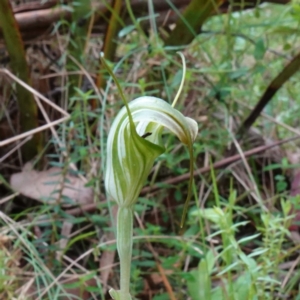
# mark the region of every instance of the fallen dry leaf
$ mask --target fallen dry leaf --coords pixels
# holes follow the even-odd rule
[[[53,167],[46,171],[39,171],[24,169],[22,172],[13,174],[10,179],[10,184],[13,189],[23,195],[41,202],[52,203],[57,203],[58,201],[64,206],[70,206],[76,204],[87,204],[93,202],[93,189],[89,187],[85,187],[85,183],[80,178],[67,174],[63,177],[63,172],[61,168]]]

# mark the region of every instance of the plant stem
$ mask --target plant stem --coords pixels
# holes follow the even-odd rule
[[[120,300],[132,300],[129,292],[130,288],[130,275],[131,269],[132,247],[133,221],[133,211],[131,206],[129,207],[119,207],[117,218],[117,248],[119,256],[120,262]]]
[[[0,25],[1,31],[4,37],[7,49],[10,59],[10,63],[12,71],[17,77],[30,86],[31,86],[30,71],[26,59],[26,55],[22,39],[17,22],[13,13],[10,1],[6,0],[4,1],[0,1]],[[16,89],[17,101],[19,109],[19,126],[22,133],[29,131],[38,127],[38,112],[35,100],[31,92],[19,84],[16,84]],[[36,133],[31,140],[24,144],[22,148],[22,155],[25,163],[33,159],[37,154],[41,153],[42,146],[42,137],[41,133]]]

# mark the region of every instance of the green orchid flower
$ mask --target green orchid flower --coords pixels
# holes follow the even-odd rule
[[[168,129],[178,137],[182,143],[186,144],[189,148],[190,154],[192,157],[192,144],[197,134],[198,127],[196,122],[188,117],[184,117],[178,110],[174,109],[171,105],[159,98],[146,96],[135,99],[129,103],[128,107],[131,117],[127,111],[127,107],[123,107],[117,116],[110,130],[107,143],[107,164],[105,180],[106,189],[109,195],[117,202],[120,207],[128,207],[134,205],[157,157],[166,151],[161,138],[164,127]]]
[[[105,187],[108,194],[118,205],[117,226],[117,248],[120,260],[120,291],[111,290],[110,295],[116,300],[130,300],[130,273],[132,250],[133,218],[133,208],[157,157],[166,151],[162,141],[162,135],[165,128],[177,136],[182,143],[188,146],[190,157],[190,169],[191,175],[189,183],[188,194],[183,215],[182,224],[187,210],[190,197],[193,177],[193,143],[197,135],[198,129],[197,123],[192,119],[184,116],[177,110],[173,107],[176,101],[171,105],[159,98],[146,96],[137,98],[128,104],[119,85],[112,72],[103,59],[103,62],[110,74],[115,80],[125,105],[120,111],[116,117],[109,132],[107,143],[107,161],[105,179]],[[183,80],[176,98],[177,99],[183,84]]]

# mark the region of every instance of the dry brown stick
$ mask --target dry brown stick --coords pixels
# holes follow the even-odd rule
[[[300,136],[297,136],[279,141],[278,141],[270,145],[260,146],[250,150],[246,151],[244,154],[245,157],[249,157],[254,155],[268,150],[275,147],[295,140],[300,138]],[[83,205],[79,207],[67,210],[66,213],[73,215],[79,215],[85,212],[94,211],[97,207],[98,204],[94,203]],[[240,160],[241,160],[241,156],[238,154],[233,156],[223,159],[213,164],[212,168],[216,170],[229,165]],[[188,179],[190,174],[187,173],[182,175],[175,177],[167,179],[161,183],[165,184],[175,184],[179,183]],[[148,186],[142,189],[141,194],[142,196],[150,192],[154,192],[160,189],[160,187],[156,185],[152,186]],[[210,171],[211,167],[210,166],[204,167],[198,169],[194,171],[194,176],[206,173]]]
[[[53,7],[58,4],[59,4],[59,1],[57,0],[50,0],[44,3],[40,2],[32,2],[24,3],[20,4],[13,8],[13,12],[15,13],[19,13],[29,11],[39,10]]]
[[[29,4],[27,6],[15,7],[15,17],[17,21],[24,40],[30,40],[39,36],[45,33],[49,34],[51,31],[48,30],[54,23],[62,19],[68,20],[72,20],[72,14],[70,10],[65,9],[60,6],[57,6],[58,1],[53,0],[46,5]],[[168,2],[171,2],[178,10],[182,10],[189,4],[190,0],[153,0],[154,9],[155,13],[163,14],[167,15],[171,8]],[[236,0],[231,3],[227,0],[220,8],[220,13],[226,13],[229,11],[233,11],[247,9],[257,6],[258,2],[256,1],[251,1],[245,5],[243,0]],[[105,26],[106,22],[103,16],[109,13],[106,6],[102,3],[94,5],[95,11],[99,16],[94,28],[95,32],[100,33],[105,33]],[[131,0],[132,9],[136,17],[146,16],[148,13],[147,1]],[[166,22],[168,24],[173,23],[178,16],[173,10]],[[290,0],[269,0],[261,2],[267,2],[281,4],[286,4],[290,2]],[[156,21],[160,24],[165,23],[163,19],[158,17]],[[126,24],[130,23],[130,18],[125,17],[124,21]],[[3,37],[0,27],[0,41]],[[122,8],[123,11],[125,9],[125,5]]]
[[[277,92],[285,83],[288,80],[297,72],[300,70],[300,51],[283,69],[272,81],[268,86],[264,93],[253,109],[237,131],[237,135],[239,139],[242,138],[242,135],[247,132],[247,131],[253,124],[260,115],[263,110],[266,106],[273,98],[273,97]]]
[[[72,12],[66,7],[56,6],[56,1],[51,1],[52,7],[45,8],[44,6],[34,6],[32,12],[25,8],[24,9],[20,8],[19,11],[14,14],[16,19],[24,40],[29,40],[47,32],[49,35],[50,31],[47,31],[54,23],[62,19],[70,21],[72,18]],[[97,33],[105,33],[106,17],[109,12],[106,5],[102,3],[94,5],[93,7],[98,16],[95,23],[95,29]],[[147,1],[131,0],[131,6],[136,17],[145,16],[148,12]],[[153,4],[156,12],[161,12],[171,10],[167,0],[153,0]],[[189,2],[189,0],[172,0],[171,2],[179,9],[185,7]],[[124,2],[121,11],[126,10]],[[0,27],[0,39],[2,39],[2,32]],[[127,24],[130,19],[127,15]],[[14,11],[18,11],[17,6]]]
[[[211,166],[203,167],[196,170],[194,172],[193,176],[199,175],[202,174],[209,172],[212,168],[215,170],[229,165],[240,160],[241,160],[241,158],[240,154],[237,154],[230,157],[222,159]],[[250,150],[244,152],[244,157],[249,157],[272,148],[292,141],[300,138],[299,136],[297,136],[279,141],[278,141],[270,145],[260,146]],[[167,179],[161,183],[165,184],[169,184],[170,185],[179,183],[188,179],[190,175],[191,174],[187,173],[182,175]],[[157,190],[161,188],[155,184],[154,186],[150,186],[143,188],[141,194],[146,194]]]

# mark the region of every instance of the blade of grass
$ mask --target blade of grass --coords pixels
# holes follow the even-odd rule
[[[71,33],[68,48],[68,54],[76,60],[83,65],[85,65],[85,51],[88,40],[90,35],[93,18],[91,18],[92,10],[91,11],[90,1],[80,0],[73,4],[73,20],[70,26]],[[76,75],[70,75],[69,79],[68,98],[73,97],[75,92],[74,87],[80,88],[82,81],[82,75]],[[73,60],[68,57],[67,66],[67,71],[78,71],[78,67]]]
[[[23,43],[16,20],[15,20],[9,0],[0,1],[0,24],[10,58],[10,62],[12,70],[16,75],[16,76],[29,85],[31,85],[30,74],[26,59],[24,47]],[[17,100],[19,109],[19,125],[22,133],[32,130],[38,127],[37,108],[33,95],[21,85],[17,84],[16,87]],[[35,157],[40,151],[42,147],[42,137],[40,132],[34,134],[33,138],[22,146],[22,155],[25,161],[28,161]]]
[[[182,16],[178,20],[174,29],[165,43],[166,46],[179,46],[189,44],[195,37],[199,33],[202,26],[207,19],[211,14],[217,10],[218,6],[224,2],[224,0],[192,0],[185,10]]]
[[[111,11],[111,15],[107,28],[105,36],[105,39],[103,48],[104,58],[110,61],[113,61],[115,54],[117,46],[116,39],[120,26],[124,26],[125,25],[121,18],[120,19],[120,14],[122,6],[122,0],[115,0],[113,4],[113,7]],[[97,77],[96,84],[99,88],[105,88],[106,84],[104,77],[102,72],[99,72]]]

